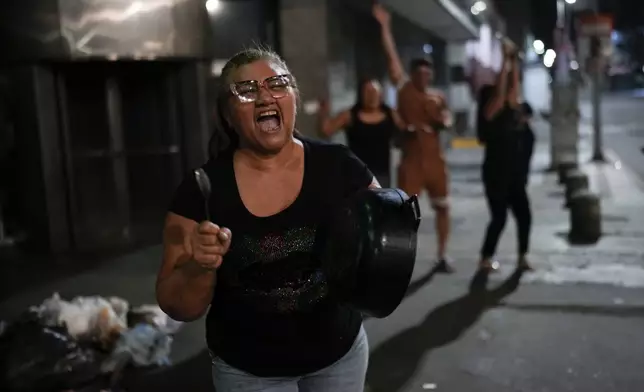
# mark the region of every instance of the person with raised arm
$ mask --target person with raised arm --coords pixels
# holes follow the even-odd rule
[[[374,4],[372,13],[381,26],[381,37],[388,64],[388,70],[391,81],[398,89],[398,110],[410,133],[402,145],[402,160],[398,169],[398,186],[408,194],[420,194],[424,189],[428,193],[432,207],[436,214],[437,241],[438,239],[436,271],[449,273],[453,272],[453,266],[447,255],[447,247],[450,229],[449,194],[449,176],[438,133],[452,125],[452,116],[443,93],[436,89],[430,88],[434,74],[431,60],[424,58],[413,59],[410,64],[409,77],[405,72],[399,56],[393,36],[390,23],[391,15],[381,4]]]
[[[504,59],[502,68],[495,85],[487,85],[481,88],[478,102],[477,131],[478,137],[485,149],[482,170],[482,178],[491,219],[487,228],[480,255],[479,268],[490,273],[498,269],[499,263],[493,260],[498,242],[506,223],[508,209],[512,211],[517,224],[518,244],[518,269],[525,271],[532,269],[527,258],[532,217],[530,204],[527,192],[531,158],[533,153],[535,137],[530,125],[532,110],[529,104],[521,102],[519,73],[520,67],[517,51],[513,44],[506,40],[503,44]]]

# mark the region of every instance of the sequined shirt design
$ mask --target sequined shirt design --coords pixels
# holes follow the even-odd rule
[[[314,249],[317,229],[313,226],[304,226],[277,232],[271,232],[260,235],[245,235],[240,239],[233,242],[228,258],[235,261],[234,265],[227,265],[224,282],[230,294],[247,306],[252,307],[256,312],[285,313],[302,312],[310,310],[327,297],[328,289],[326,278],[320,269],[320,262],[316,259]]]

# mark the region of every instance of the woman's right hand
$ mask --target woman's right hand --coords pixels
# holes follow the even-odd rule
[[[232,237],[232,233],[229,229],[220,227],[212,222],[204,221],[197,226],[190,237],[190,243],[193,260],[204,269],[215,270],[219,268],[223,262],[223,258],[229,249]]]
[[[377,3],[373,5],[372,9],[372,13],[374,17],[378,22],[380,25],[384,27],[389,25],[391,17],[389,12],[387,11],[385,7],[380,4]]]
[[[508,38],[504,38],[502,43],[503,49],[503,54],[505,59],[513,59],[514,57],[517,53],[517,48],[515,44],[509,39]]]

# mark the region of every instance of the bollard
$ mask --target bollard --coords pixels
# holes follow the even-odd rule
[[[569,241],[573,244],[593,244],[597,242],[601,236],[601,209],[599,196],[588,191],[581,191],[574,194],[570,201],[570,224]]]
[[[588,176],[584,173],[576,169],[572,169],[567,173],[565,180],[565,207],[569,207],[572,196],[577,193],[581,191],[587,191],[589,187],[589,183]]]
[[[573,170],[577,169],[578,165],[577,162],[573,161],[565,161],[560,163],[557,167],[558,175],[558,180],[559,184],[564,184],[568,173]]]

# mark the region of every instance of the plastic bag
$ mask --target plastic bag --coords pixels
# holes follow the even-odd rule
[[[105,348],[109,348],[123,331],[127,329],[127,314],[129,307],[127,301],[116,297],[107,299],[98,296],[86,297],[77,297],[70,301],[62,300],[58,293],[54,293],[50,298],[45,300],[41,305],[31,308],[43,321],[47,326],[66,325],[69,334],[76,339],[86,341],[99,341]]]
[[[109,359],[102,366],[103,372],[113,372],[131,363],[137,366],[161,366],[170,364],[169,355],[171,351],[171,345],[173,340],[171,336],[151,325],[146,323],[141,323],[121,335]]]
[[[22,392],[59,391],[76,388],[86,384],[96,378],[100,373],[99,355],[92,349],[81,345],[68,334],[66,328],[62,326],[46,326],[42,325],[36,314],[29,313],[21,319],[8,327],[4,334],[0,337],[0,390],[10,392]]]
[[[131,310],[128,316],[128,325],[136,325],[140,323],[146,323],[155,327],[162,332],[169,335],[175,335],[184,323],[172,319],[167,314],[162,311],[158,305],[143,305]]]

